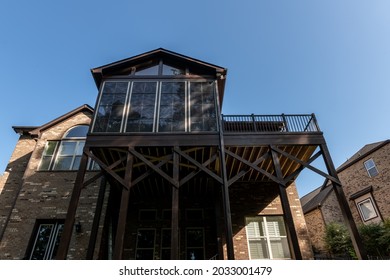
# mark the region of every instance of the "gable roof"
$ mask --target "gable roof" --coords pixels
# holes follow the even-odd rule
[[[83,105],[57,118],[41,126],[13,126],[14,131],[17,133],[24,133],[24,134],[28,133],[28,134],[37,136],[38,135],[44,130],[57,124],[64,120],[73,116],[81,112],[85,112],[86,111],[92,114],[93,114],[94,111],[92,107],[86,104]]]
[[[344,170],[355,163],[362,158],[363,158],[369,155],[387,144],[390,143],[390,139],[386,140],[369,144],[366,145],[353,155],[346,161],[338,167],[336,171],[340,172]]]
[[[122,70],[130,68],[154,59],[165,59],[178,64],[188,66],[198,70],[200,72],[215,76],[219,76],[218,85],[221,104],[222,102],[225,83],[225,77],[227,72],[226,68],[209,63],[162,48],[159,48],[154,50],[147,52],[128,58],[114,62],[98,67],[90,69],[97,87],[99,88],[104,78],[114,75]]]
[[[317,208],[322,206],[322,204],[328,196],[332,190],[333,189],[331,185],[328,185],[324,187],[319,187],[313,191],[308,194],[304,196],[300,199],[302,206],[303,213],[305,214]]]
[[[332,184],[328,184],[319,187],[314,190],[301,198],[300,199],[303,211],[304,215],[305,214],[321,206],[324,201],[329,194],[332,190]],[[390,143],[390,140],[385,140],[383,141],[377,142],[365,145],[349,159],[338,167],[336,170],[338,173],[344,170],[352,165],[361,159],[367,156],[381,148],[386,145]]]

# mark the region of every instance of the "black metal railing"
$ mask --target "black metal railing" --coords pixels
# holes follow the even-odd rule
[[[255,115],[222,115],[222,124],[224,132],[240,132],[238,133],[247,132],[255,133],[268,132],[280,132],[284,133],[303,132],[320,132],[320,130],[314,114],[298,115]]]

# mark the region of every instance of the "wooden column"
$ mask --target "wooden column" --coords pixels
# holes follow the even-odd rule
[[[340,206],[344,220],[350,233],[352,242],[358,259],[366,259],[368,258],[356,225],[353,219],[352,214],[347,201],[343,190],[341,185],[337,184],[332,180],[333,190],[334,190]],[[339,181],[338,175],[333,163],[328,149],[326,144],[321,144],[320,148],[322,152],[324,159],[329,175],[335,178]]]
[[[173,150],[173,179],[177,184],[172,186],[172,207],[171,211],[172,215],[171,228],[171,260],[180,260],[180,254],[179,249],[180,251],[179,236],[179,154]]]
[[[122,258],[126,224],[128,209],[130,194],[132,175],[133,155],[128,151],[127,158],[125,178],[125,181],[128,187],[122,187],[121,201],[119,213],[118,222],[115,239],[113,258],[115,260],[121,260]]]
[[[107,179],[106,181],[106,176],[103,176],[101,180],[100,185],[98,197],[95,211],[94,218],[91,230],[91,234],[88,247],[86,260],[92,260],[96,244],[96,241],[99,228],[99,224],[103,206],[104,201],[104,197],[106,189]]]
[[[76,213],[81,192],[83,185],[84,177],[86,172],[88,161],[88,157],[86,153],[85,148],[83,154],[81,158],[79,170],[78,170],[73,190],[69,204],[63,231],[57,253],[56,260],[64,260],[66,259],[70,243],[74,225]]]
[[[222,188],[222,204],[224,212],[225,228],[226,239],[227,251],[227,256],[230,261],[235,259],[234,255],[233,234],[231,216],[230,204],[228,184],[225,155],[224,147],[222,138],[221,137],[220,153],[221,169],[221,173],[223,181]]]
[[[285,185],[279,184],[278,183],[280,198],[284,215],[284,219],[287,230],[288,236],[290,243],[290,247],[294,258],[298,260],[302,260],[302,255],[300,250],[299,243],[295,227],[290,205]],[[283,181],[283,175],[281,170],[280,163],[278,156],[276,152],[272,150],[271,146],[270,149],[272,156],[275,172],[277,177],[279,181]]]

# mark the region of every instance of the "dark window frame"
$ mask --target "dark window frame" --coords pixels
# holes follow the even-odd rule
[[[44,225],[53,225],[52,233],[51,231],[49,239],[47,243],[48,247],[46,247],[43,255],[43,259],[39,258],[39,260],[47,260],[54,259],[58,248],[59,242],[61,237],[58,237],[58,234],[62,234],[63,229],[65,221],[64,219],[37,219],[33,228],[27,248],[24,259],[28,259],[29,260],[33,259],[33,255],[36,248],[40,228]]]

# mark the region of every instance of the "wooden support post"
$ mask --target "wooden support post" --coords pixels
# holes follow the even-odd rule
[[[123,187],[122,189],[120,209],[119,212],[118,223],[116,232],[114,248],[113,257],[114,260],[122,260],[125,232],[126,228],[126,224],[128,209],[130,194],[131,183],[132,179],[132,175],[133,155],[128,151],[125,177],[125,181],[128,186],[127,188]]]
[[[79,170],[78,170],[73,190],[69,204],[63,231],[57,253],[56,260],[64,260],[66,259],[70,243],[74,225],[77,208],[79,200],[83,186],[84,177],[86,172],[88,161],[88,157],[85,150],[81,158]]]
[[[178,189],[179,183],[179,154],[173,150],[173,179],[176,183],[176,185],[172,186],[172,207],[171,214],[172,212],[171,229],[171,260],[180,260],[179,231],[179,187]]]
[[[94,254],[97,236],[99,228],[99,224],[103,206],[104,201],[104,197],[106,189],[107,179],[106,181],[106,176],[103,176],[101,180],[100,185],[98,197],[95,211],[94,218],[91,230],[91,234],[90,236],[86,259],[88,260],[92,260]]]
[[[279,188],[280,200],[281,200],[285,223],[287,229],[288,235],[290,242],[290,246],[292,250],[293,257],[298,260],[302,260],[302,255],[300,250],[299,243],[296,231],[288,197],[286,190],[286,185],[278,184]],[[275,172],[279,181],[283,181],[283,175],[281,170],[280,163],[277,153],[273,150],[271,145],[270,149],[272,156]]]
[[[333,189],[334,190],[339,203],[344,220],[350,233],[352,242],[358,259],[366,259],[368,258],[362,241],[355,223],[353,219],[352,214],[347,201],[341,184],[338,184],[332,181]],[[322,144],[319,149],[321,149],[328,172],[331,176],[338,179],[338,175],[333,163],[328,149],[326,144]]]
[[[233,234],[231,217],[230,204],[228,183],[226,167],[225,153],[223,141],[221,137],[220,152],[221,170],[221,174],[223,179],[222,188],[222,203],[224,212],[225,226],[226,239],[227,251],[227,256],[230,261],[235,259],[234,255]]]
[[[222,204],[224,212],[225,226],[226,241],[227,249],[227,256],[230,261],[235,259],[234,255],[233,234],[232,226],[230,205],[229,192],[229,187],[227,175],[225,154],[224,133],[223,128],[224,130],[223,116],[221,112],[221,106],[218,92],[218,88],[216,85],[215,90],[215,94],[214,96],[217,103],[216,109],[218,118],[219,142],[220,163],[222,181],[221,185],[222,189]]]

